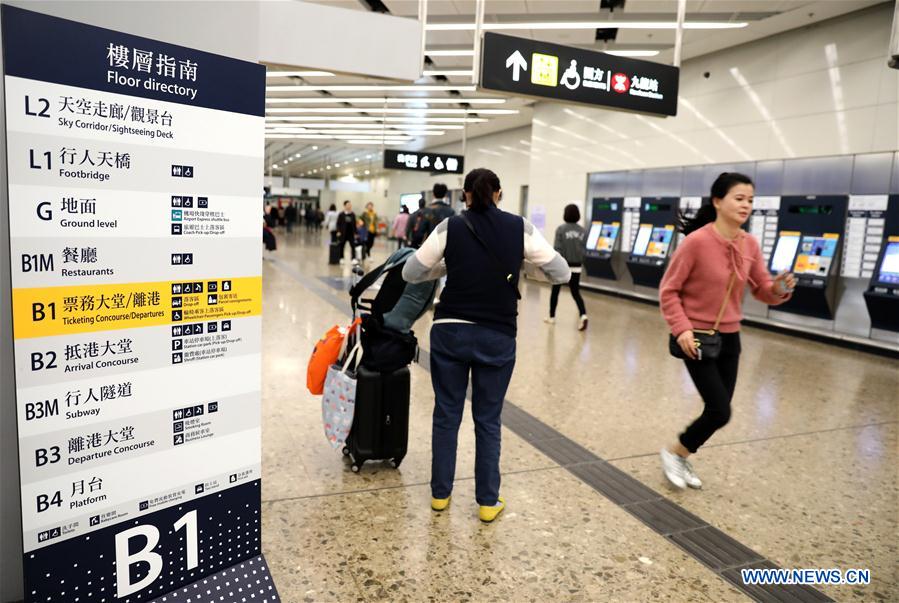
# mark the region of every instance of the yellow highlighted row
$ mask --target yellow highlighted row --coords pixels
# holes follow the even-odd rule
[[[16,289],[12,291],[14,338],[21,339],[185,323],[260,315],[262,308],[262,276],[230,279],[210,279],[191,281],[113,284]]]

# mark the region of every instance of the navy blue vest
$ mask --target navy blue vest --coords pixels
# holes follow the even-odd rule
[[[514,289],[505,281],[505,275],[511,273],[514,279],[513,284],[517,286],[524,253],[524,223],[521,217],[492,207],[484,212],[469,211],[465,213],[477,232],[501,263],[503,272],[469,230],[460,216],[449,218],[446,247],[444,255],[447,267],[447,282],[435,312],[434,319],[459,319],[474,322],[506,333],[514,337],[517,329],[517,300]]]

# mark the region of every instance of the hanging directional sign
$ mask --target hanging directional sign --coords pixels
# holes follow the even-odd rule
[[[615,56],[605,53],[494,33],[485,32],[483,42],[480,86],[484,89],[562,101],[602,106],[631,111],[676,116],[679,76],[679,69],[669,65]]]
[[[384,151],[384,169],[399,169],[437,173],[450,173],[459,174],[463,173],[464,163],[463,156],[455,155],[405,151],[388,149]]]

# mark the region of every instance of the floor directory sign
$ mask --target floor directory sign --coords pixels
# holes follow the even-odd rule
[[[262,190],[264,132],[264,66],[2,5],[2,14],[16,377],[26,601],[147,601],[260,554],[261,252],[259,234],[259,200]]]

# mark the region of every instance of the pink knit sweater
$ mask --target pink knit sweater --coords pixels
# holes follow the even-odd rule
[[[723,302],[731,274],[736,270],[737,278],[719,326],[719,331],[725,333],[739,332],[740,326],[744,286],[748,283],[754,297],[769,305],[778,305],[788,300],[791,294],[782,296],[775,293],[773,280],[767,269],[759,244],[754,237],[742,231],[734,241],[728,241],[711,223],[688,235],[675,251],[660,285],[660,304],[662,313],[675,337],[690,329],[711,329]]]

